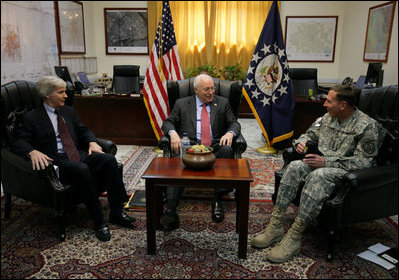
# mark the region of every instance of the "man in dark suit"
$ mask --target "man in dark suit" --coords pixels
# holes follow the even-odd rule
[[[30,158],[33,170],[40,170],[45,168],[50,162],[59,167],[59,178],[62,183],[71,183],[77,195],[82,198],[94,223],[96,237],[102,241],[109,241],[111,237],[109,229],[101,210],[95,183],[103,181],[106,185],[110,209],[109,222],[128,228],[134,228],[134,218],[127,215],[122,211],[123,202],[128,200],[122,179],[118,170],[118,165],[114,156],[103,152],[101,147],[97,144],[95,135],[82,123],[73,107],[65,106],[66,94],[66,83],[61,79],[55,76],[45,76],[38,80],[38,91],[44,100],[43,105],[30,111],[24,115],[22,127],[16,131],[11,147],[19,155]]]
[[[228,99],[215,95],[214,83],[211,77],[204,74],[199,74],[194,81],[194,88],[196,95],[183,98],[177,100],[173,110],[164,122],[162,126],[163,133],[170,136],[172,152],[178,156],[181,146],[181,136],[186,132],[190,140],[190,144],[200,143],[213,148],[213,152],[217,158],[234,158],[234,153],[231,146],[233,138],[239,135],[241,127],[234,115],[230,106]],[[164,214],[161,218],[160,223],[167,230],[171,230],[179,227],[179,221],[176,209],[179,198],[183,190],[183,187],[168,187],[166,191],[167,207]],[[212,204],[212,219],[216,222],[221,222],[224,218],[224,211],[221,199],[223,195],[232,190],[215,188],[215,194]]]

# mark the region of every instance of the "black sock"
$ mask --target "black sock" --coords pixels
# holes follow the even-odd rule
[[[120,216],[122,213],[122,208],[118,207],[111,207],[110,210],[110,216]]]
[[[177,204],[178,204],[176,199],[168,199],[167,202],[167,209],[171,211],[169,212],[176,213]]]

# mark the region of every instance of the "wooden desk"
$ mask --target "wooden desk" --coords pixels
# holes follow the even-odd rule
[[[159,220],[162,213],[162,196],[161,187],[166,185],[173,186],[181,185],[186,186],[221,187],[235,187],[237,195],[236,230],[239,234],[239,247],[238,254],[239,258],[245,259],[247,254],[248,215],[250,182],[254,182],[247,159],[216,159],[212,169],[204,170],[192,170],[185,168],[180,158],[176,158],[158,157],[153,160],[142,177],[145,179],[146,189],[147,244],[147,248],[148,254],[156,255],[156,228],[159,224]]]
[[[83,123],[93,131],[97,137],[111,140],[118,144],[149,145],[155,146],[158,142],[153,131],[144,102],[142,97],[114,96],[108,96],[104,97],[98,96],[84,97],[75,95],[73,101],[73,105],[77,111]]]

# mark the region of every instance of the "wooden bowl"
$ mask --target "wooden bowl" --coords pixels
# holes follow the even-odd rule
[[[200,153],[190,152],[186,150],[183,155],[182,160],[185,165],[187,168],[196,169],[207,169],[212,168],[216,158],[214,154],[212,153],[213,149],[211,147],[207,147],[209,150],[209,152],[202,152]]]

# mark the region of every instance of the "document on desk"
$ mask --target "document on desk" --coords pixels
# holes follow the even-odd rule
[[[378,254],[379,254],[386,251],[390,249],[390,247],[388,247],[380,243],[378,243],[374,245],[367,248],[369,249],[357,255],[358,256],[362,258],[373,262],[389,270],[395,267],[395,265],[378,256]]]

